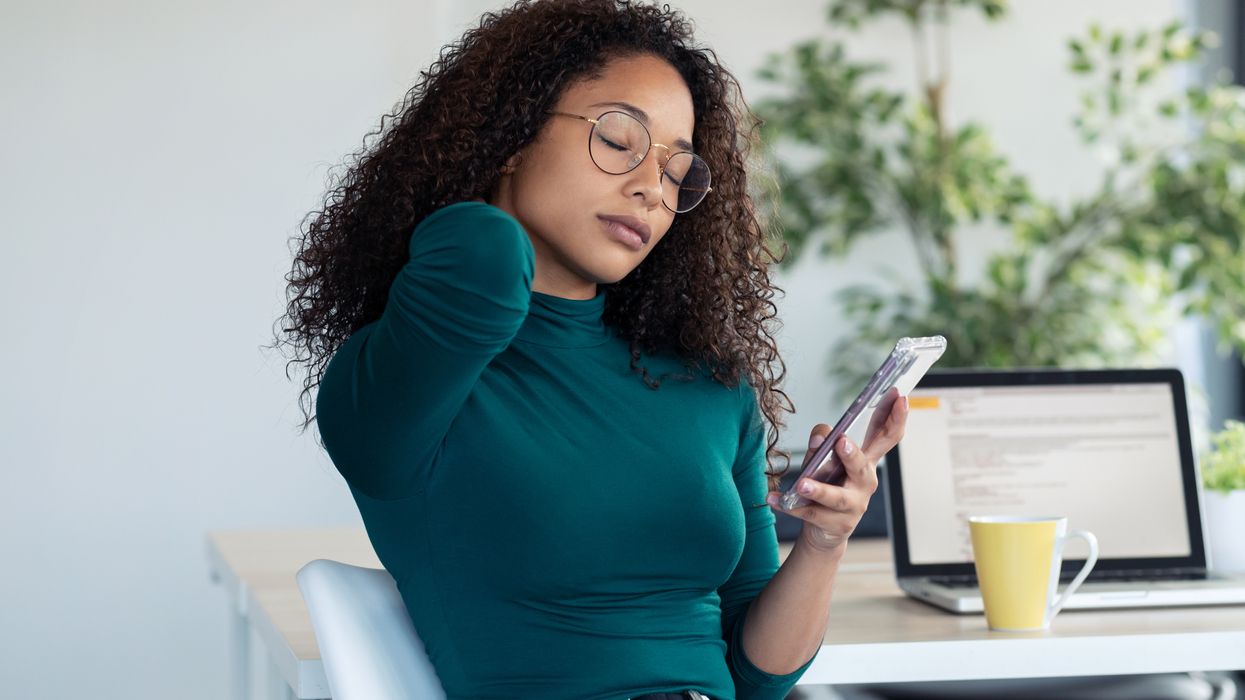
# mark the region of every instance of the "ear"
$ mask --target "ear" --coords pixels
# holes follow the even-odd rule
[[[520,151],[512,155],[501,168],[500,171],[503,176],[513,174],[517,168],[522,162],[522,152]]]
[[[522,151],[519,151],[510,157],[502,167],[501,171],[503,175],[512,175],[522,163],[523,159]]]

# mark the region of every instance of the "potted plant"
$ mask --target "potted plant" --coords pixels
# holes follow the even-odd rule
[[[1198,59],[1215,40],[1210,33],[1189,31],[1176,20],[1160,28],[1125,33],[1092,24],[1083,35],[1068,39],[1068,69],[1086,85],[1079,110],[1070,124],[1088,149],[1104,157],[1099,186],[1069,202],[1039,194],[995,145],[984,125],[953,120],[947,104],[951,13],[973,10],[996,22],[1007,17],[1007,0],[831,0],[828,16],[832,26],[851,28],[887,15],[902,18],[916,47],[918,84],[910,91],[889,90],[875,80],[886,65],[853,62],[841,42],[816,37],[772,58],[760,74],[782,93],[758,104],[774,170],[766,214],[781,221],[789,266],[809,251],[835,256],[848,255],[856,241],[880,232],[902,230],[921,264],[915,273],[880,270],[875,284],[846,288],[839,299],[848,331],[830,354],[830,373],[846,387],[861,384],[896,336],[941,334],[951,341],[941,367],[1093,366],[1157,363],[1173,322],[1182,315],[1206,318],[1215,325],[1222,347],[1245,352],[1245,170],[1245,89],[1222,81],[1180,89],[1161,77]],[[964,269],[965,230],[974,226],[992,229],[1001,245],[973,275]]]
[[[1245,423],[1228,419],[1223,430],[1211,437],[1212,449],[1204,454],[1201,461],[1205,518],[1209,543],[1211,568],[1220,571],[1245,572]]]

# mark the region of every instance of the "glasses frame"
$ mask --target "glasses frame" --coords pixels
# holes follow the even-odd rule
[[[663,191],[662,205],[673,213],[684,214],[693,210],[703,202],[709,193],[713,191],[713,187],[703,188],[686,188],[692,191],[699,191],[704,193],[699,201],[691,207],[681,212],[665,203],[663,185],[665,168],[671,158],[682,153],[686,153],[704,162],[700,156],[690,151],[677,151],[673,152],[669,146],[654,142],[648,129],[641,121],[632,115],[619,110],[611,110],[604,112],[595,119],[578,114],[554,110],[548,110],[548,114],[552,115],[570,117],[590,123],[593,128],[588,137],[588,143],[590,159],[600,171],[613,175],[622,175],[632,172],[644,162],[653,148],[663,148],[667,154],[665,160],[658,162],[659,172],[659,190]],[[614,173],[601,167],[592,156],[592,137],[599,122],[608,115],[614,113],[625,116],[636,122],[645,132],[650,144],[643,157],[627,170],[620,173]],[[710,170],[710,179],[712,174]]]

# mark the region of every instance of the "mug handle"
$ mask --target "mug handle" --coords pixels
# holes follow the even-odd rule
[[[1078,530],[1067,533],[1058,544],[1060,560],[1068,539],[1075,537],[1083,538],[1088,544],[1090,549],[1089,555],[1081,570],[1069,584],[1056,603],[1051,607],[1047,616],[1048,622],[1056,616],[1070,597],[1086,578],[1097,561],[1099,552],[1098,542],[1094,534],[1085,530]]]

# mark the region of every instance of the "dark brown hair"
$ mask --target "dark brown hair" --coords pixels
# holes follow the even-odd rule
[[[713,50],[694,45],[691,22],[675,10],[621,0],[523,0],[503,11],[486,14],[419,77],[395,111],[382,117],[377,131],[368,134],[354,164],[329,191],[322,209],[308,214],[288,281],[285,332],[296,352],[294,362],[307,362],[309,370],[300,399],[306,399],[304,431],[313,419],[311,394],[333,353],[355,330],[381,316],[390,286],[407,259],[408,241],[416,225],[435,209],[456,202],[489,196],[507,159],[536,137],[562,93],[573,82],[598,76],[608,59],[649,53],[670,62],[688,84],[695,109],[694,146],[714,173],[713,193],[693,211],[676,216],[666,237],[632,273],[608,288],[603,319],[630,343],[632,367],[652,389],[660,386],[638,362],[642,352],[672,352],[691,370],[701,366],[726,387],[736,387],[742,376],[754,389],[767,426],[767,466],[791,456],[776,447],[784,410],[794,411],[788,396],[778,387],[786,371],[770,329],[779,325],[767,266],[775,258],[748,190],[746,164],[760,124],[745,103],[736,78],[719,64]],[[780,474],[769,470],[772,488]]]

